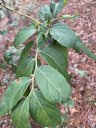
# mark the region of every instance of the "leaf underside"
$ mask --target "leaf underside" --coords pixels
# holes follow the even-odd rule
[[[57,23],[53,25],[50,30],[50,33],[53,39],[57,41],[57,42],[63,46],[68,48],[72,48],[76,50],[77,52],[82,51],[86,54],[88,54],[86,55],[95,60],[96,60],[96,55],[93,54],[83,43],[80,39],[75,33],[75,32],[70,29],[66,24]]]

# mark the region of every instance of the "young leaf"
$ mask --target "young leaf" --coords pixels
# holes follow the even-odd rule
[[[27,98],[23,100],[18,103],[13,109],[11,113],[12,120],[14,124],[16,127],[17,128],[22,128],[20,127],[25,128],[31,128],[30,124],[29,123],[29,98]]]
[[[23,61],[22,60],[22,64],[21,62],[17,68],[16,73],[16,78],[23,77],[23,76],[27,77],[31,77],[29,76],[31,75],[33,70],[34,70],[35,59],[31,57],[29,58],[28,58]],[[23,70],[22,71],[22,69],[23,69]]]
[[[40,33],[39,34],[37,38],[38,42],[37,40],[38,44],[38,49],[41,49],[45,44],[46,43],[44,37],[43,38],[43,33],[42,32]]]
[[[39,91],[35,91],[34,93],[34,90],[30,97],[30,102],[29,106],[30,110],[30,113],[33,119],[42,126],[45,127],[45,126],[48,127],[59,125],[61,122],[61,115],[59,110],[56,106],[56,105],[51,103],[47,101]]]
[[[35,34],[37,30],[34,25],[32,25],[24,28],[19,32],[18,32],[16,37],[14,41],[14,43],[15,47],[16,47],[23,43],[24,42],[30,37]]]
[[[36,68],[35,76],[36,82],[38,86],[45,98],[52,102],[57,102],[61,103],[62,102],[66,102],[69,98],[71,94],[71,89],[70,85],[69,85],[64,77],[56,70],[50,66],[46,65],[42,66],[38,67],[40,68]]]
[[[70,78],[70,77],[68,73],[67,74],[67,69],[66,69],[68,66],[68,64],[66,56],[66,51],[64,51],[65,47],[64,49],[61,48],[60,50],[60,47],[52,46],[45,48],[42,50],[40,50],[40,53],[41,55],[48,64],[59,71],[63,76],[64,74],[64,76],[67,80],[68,82]]]
[[[47,23],[48,24],[46,21],[43,23],[42,23],[38,31],[38,33],[46,33],[48,29]]]
[[[43,48],[46,42],[46,41],[45,37],[46,39],[45,34],[47,32],[47,28],[48,29],[46,24],[48,23],[46,22],[42,23],[42,24],[39,29],[38,31],[37,40],[37,45],[38,49],[39,49]]]
[[[2,100],[0,103],[0,116],[2,116],[11,111],[11,110],[18,102],[22,97],[28,87],[31,82],[31,79],[26,77],[22,77],[20,78],[19,78],[14,81],[13,82],[6,90]]]
[[[57,4],[53,1],[50,1],[50,9],[52,14],[54,10],[54,9],[56,5]]]
[[[22,52],[20,57],[19,64],[21,63],[27,58],[30,51],[34,43],[34,41],[30,41],[25,47]]]
[[[64,46],[68,48],[74,48],[75,45],[78,40],[80,40],[78,36],[76,36],[75,32],[70,29],[66,24],[57,23],[51,27],[50,32],[51,35],[53,39],[54,39],[59,43]]]
[[[40,18],[44,21],[44,20],[47,21],[51,20],[52,15],[51,17],[51,11],[49,6],[47,5],[43,5],[45,6],[42,6],[39,12],[39,13]]]
[[[66,1],[64,0],[59,0],[59,2],[55,4],[55,7],[53,13],[53,17],[55,17],[61,12],[63,8],[66,3]]]

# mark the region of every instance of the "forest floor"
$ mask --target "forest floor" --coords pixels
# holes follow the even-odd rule
[[[73,50],[69,50],[69,71],[72,75],[72,79],[71,84],[73,92],[72,97],[73,98],[75,102],[75,106],[69,110],[69,116],[68,121],[65,128],[96,128],[96,62],[89,58],[84,54],[80,54],[80,55]],[[76,31],[76,32],[90,49],[92,52],[96,54],[96,0],[70,0],[67,5],[62,12],[64,14],[74,14],[79,13],[79,17],[78,19],[74,21],[70,20],[67,20],[61,21],[67,23],[72,29]],[[3,56],[5,51],[10,48],[13,44],[16,33],[22,28],[27,25],[31,22],[30,20],[13,13],[11,13],[12,17],[12,22],[10,25],[9,20],[7,16],[1,11],[2,15],[3,15],[0,20],[0,31],[2,31],[6,33],[3,35],[0,34],[0,63],[4,62],[3,61]],[[38,19],[37,14],[37,13],[41,5],[50,2],[47,0],[14,0],[10,2],[10,0],[5,0],[7,3],[7,5],[12,7],[19,11],[20,11],[26,14],[31,15]],[[4,70],[0,68],[0,98],[1,98],[3,94],[5,89],[9,84],[14,77],[13,73],[10,69],[10,65],[8,68]],[[2,118],[0,118],[0,128],[13,128],[13,126],[9,117],[10,116],[6,116]],[[33,124],[32,123],[33,128],[37,128],[37,125]]]

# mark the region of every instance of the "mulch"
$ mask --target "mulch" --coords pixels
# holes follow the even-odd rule
[[[96,128],[96,62],[93,60],[89,58],[84,54],[79,54],[74,51],[75,50],[70,49],[69,52],[69,71],[72,75],[71,85],[72,89],[72,98],[73,98],[75,102],[75,106],[69,110],[69,117],[68,122],[66,126],[66,128]],[[61,21],[64,22],[68,24],[72,29],[76,31],[76,32],[81,38],[85,44],[89,47],[92,52],[96,54],[96,0],[70,0],[67,5],[62,12],[62,14],[75,14],[79,13],[79,17],[76,21],[70,20],[65,20]],[[12,13],[13,20],[14,22],[17,18],[18,24],[17,26],[13,26],[8,23],[8,19],[6,16],[0,20],[0,31],[3,30],[7,30],[7,34],[3,36],[1,34],[0,37],[0,62],[2,62],[5,50],[12,46],[16,33],[22,28],[30,22],[30,20],[22,18],[21,17],[17,15]],[[13,78],[12,72],[8,66],[7,70],[4,70],[0,69],[0,80],[2,85],[0,88],[0,98],[1,98],[3,94],[5,89],[9,84]],[[0,128],[12,128],[13,126],[9,116],[6,116],[0,119]],[[35,17],[37,17],[38,16],[34,14],[37,13],[36,7],[41,7],[39,6],[50,1],[46,0],[42,0],[34,1],[31,0],[31,2],[34,2],[34,6],[32,5],[34,8],[34,12],[31,14]],[[30,1],[30,0],[21,1],[19,10],[22,11],[26,6],[27,10],[27,13],[31,13],[28,11],[29,5],[31,5]],[[37,125],[34,123],[32,123],[33,128],[37,128]],[[26,5],[28,5],[28,8],[27,7]],[[82,75],[83,72],[83,77]]]

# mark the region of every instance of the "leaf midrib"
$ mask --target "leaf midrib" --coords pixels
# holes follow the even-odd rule
[[[53,85],[53,86],[60,95],[61,95],[60,100],[60,102],[61,100],[62,102],[61,97],[63,97],[59,91],[54,85],[54,84],[50,82],[50,81],[48,77],[46,76],[48,75],[45,75],[38,67],[38,69],[45,77],[46,78],[47,78],[49,82],[50,83],[52,84],[50,85]]]
[[[39,101],[34,91],[33,92],[33,93],[35,97],[36,98],[38,103],[41,107],[43,111],[47,117],[49,121],[50,120],[51,121],[46,112],[42,106],[42,105]]]
[[[16,96],[17,92],[19,91],[21,87],[19,87],[15,93],[15,94],[16,95],[12,95],[11,99],[13,99],[14,96]],[[7,100],[9,103],[9,109],[10,107],[10,102],[11,101]],[[27,84],[30,80],[26,83]],[[15,104],[16,104],[16,103],[15,102]],[[14,106],[15,106],[15,105],[14,104]],[[6,107],[7,107],[7,106],[6,105]],[[7,109],[8,111],[8,108]]]
[[[29,66],[32,62],[33,61],[36,59],[32,59],[26,67],[24,71],[24,75],[26,71]],[[27,73],[27,75],[28,75],[28,74]]]
[[[43,51],[40,51],[50,57],[56,64],[57,66],[55,67],[59,66],[58,67],[62,70],[61,66],[59,64],[59,62],[58,64],[54,58],[51,57],[53,56],[51,56],[47,53]],[[46,61],[44,58],[44,57],[42,58]],[[58,68],[56,68],[56,69],[57,69]]]
[[[18,120],[19,119],[21,119],[19,117],[21,117],[23,109],[25,105],[25,104],[29,97],[27,97],[24,102],[21,108],[21,110],[18,116]],[[20,123],[21,123],[21,122],[20,121]],[[27,121],[27,123],[28,123],[28,122]]]

